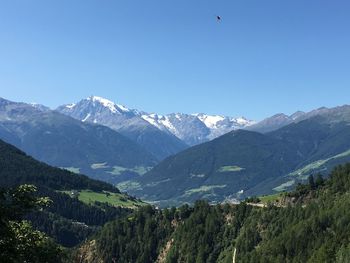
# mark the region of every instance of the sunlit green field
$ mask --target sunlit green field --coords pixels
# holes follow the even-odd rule
[[[278,201],[283,195],[283,193],[279,193],[275,194],[262,196],[259,196],[259,200],[260,199],[262,203],[266,203]]]
[[[217,188],[224,188],[227,186],[225,185],[204,185],[198,188],[191,189],[186,191],[184,195],[191,195],[196,193],[207,192],[211,191]]]
[[[315,170],[322,168],[326,163],[332,160],[342,158],[350,155],[350,150],[348,150],[339,154],[326,159],[318,160],[307,165],[302,168],[295,171],[287,175],[292,176],[297,176],[301,179],[307,179],[310,174]]]
[[[145,205],[145,203],[138,200],[133,200],[129,197],[123,194],[107,192],[100,193],[87,190],[77,191],[71,190],[73,191],[64,191],[64,192],[72,197],[76,197],[81,201],[87,204],[93,204],[97,201],[98,202],[107,203],[114,206],[121,207],[135,208],[141,206]]]
[[[245,169],[238,166],[223,166],[217,171],[222,172],[238,172],[240,171]]]

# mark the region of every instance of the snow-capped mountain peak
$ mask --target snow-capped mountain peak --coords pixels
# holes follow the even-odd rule
[[[105,125],[118,131],[123,129],[127,126],[134,127],[141,127],[140,129],[146,125],[152,126],[172,136],[176,137],[189,145],[193,145],[208,141],[236,129],[242,129],[254,123],[242,117],[235,118],[218,115],[210,115],[202,113],[194,114],[174,113],[165,115],[161,115],[154,113],[149,113],[131,109],[99,96],[91,96],[74,104],[69,104],[58,108],[58,111],[85,122],[91,122]]]
[[[214,115],[198,114],[197,117],[209,128],[214,129],[218,128],[218,122],[222,121],[226,118],[225,117],[218,115]]]
[[[115,113],[126,112],[130,112],[130,110],[126,107],[122,105],[118,104],[115,103],[109,100],[102,97],[96,96],[91,96],[86,99],[86,100],[91,101],[95,103],[97,102],[98,103],[109,109],[111,112]]]
[[[83,99],[78,102],[64,105],[57,108],[56,110],[62,113],[85,122],[89,122],[98,124],[102,124],[106,126],[112,127],[114,129],[118,129],[125,125],[129,121],[134,118],[139,119],[137,111],[131,110],[124,106],[119,104],[117,104],[110,100],[97,96],[90,96],[90,97]]]

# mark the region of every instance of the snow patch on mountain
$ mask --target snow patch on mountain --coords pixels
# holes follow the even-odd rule
[[[72,104],[67,104],[65,107],[69,109],[71,109],[75,107],[77,105],[74,103],[70,103]]]
[[[84,122],[87,120],[88,120],[88,119],[91,115],[91,113],[88,113],[84,119],[81,121]]]
[[[156,120],[154,119],[156,118],[152,118],[151,115],[141,115],[141,116],[144,120],[157,127],[158,128],[160,128]]]
[[[200,114],[196,116],[209,128],[214,129],[218,128],[217,126],[218,122],[223,121],[225,118],[223,116],[215,115],[210,115]]]
[[[125,112],[131,112],[129,111],[131,110],[126,107],[122,105],[118,104],[115,105],[120,109]]]
[[[176,129],[170,120],[168,116],[159,115],[154,113],[150,114],[142,114],[141,117],[146,121],[159,129],[163,131],[169,132],[175,135],[176,137]]]
[[[246,126],[244,127],[250,126],[256,123],[255,121],[249,120],[243,117],[239,117],[239,118],[234,119],[239,125]]]
[[[176,135],[176,131],[177,133],[176,129],[171,122],[168,117],[164,116],[166,117],[163,117],[160,121],[166,128],[175,135]]]

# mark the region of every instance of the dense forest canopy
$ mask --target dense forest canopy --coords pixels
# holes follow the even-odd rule
[[[159,210],[152,207],[145,207],[128,216],[106,224],[93,240],[94,260],[85,258],[86,262],[143,262],[232,262],[234,257],[237,262],[350,262],[350,197],[350,163],[336,168],[331,174],[328,181],[319,176],[310,178],[310,185],[299,185],[294,192],[283,195],[282,202],[278,204],[270,203],[265,207],[256,207],[246,201],[236,205],[224,204],[212,206],[205,201],[198,201],[191,207],[186,205],[178,208]],[[87,250],[78,250],[76,257],[84,258]]]
[[[121,216],[129,214],[131,210],[126,208],[116,207],[103,203],[95,203],[91,206],[80,201],[76,198],[72,198],[61,191],[66,190],[73,190],[88,189],[92,191],[100,192],[107,191],[111,193],[119,193],[119,190],[110,184],[91,179],[83,175],[74,174],[68,171],[50,166],[36,160],[14,147],[0,140],[0,187],[4,189],[11,187],[16,187],[22,184],[31,184],[35,185],[37,190],[34,194],[39,197],[49,197],[52,201],[50,205],[39,211],[35,210],[25,215],[25,219],[29,220],[35,228],[46,233],[58,243],[67,247],[75,246],[87,238],[106,222]]]

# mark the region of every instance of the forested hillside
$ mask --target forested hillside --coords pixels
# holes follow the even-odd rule
[[[270,203],[265,207],[259,207],[247,202],[236,205],[225,204],[212,206],[204,201],[197,201],[193,207],[183,206],[177,209],[157,210],[151,207],[146,207],[128,216],[107,224],[103,228],[93,239],[76,251],[75,259],[81,259],[85,262],[194,262],[294,262],[350,262],[350,256],[350,197],[350,164],[336,168],[331,174],[329,179],[324,181],[319,175],[315,181],[311,176],[309,185],[299,185],[294,192],[284,194],[279,203]]]
[[[185,202],[191,203],[199,199],[207,199],[218,203],[228,199],[243,199],[250,196],[268,194],[292,189],[300,182],[305,182],[310,174],[321,172],[326,175],[336,166],[350,161],[350,128],[348,119],[349,111],[345,115],[319,116],[291,124],[276,131],[265,134],[241,130],[231,132],[211,141],[188,149],[164,160],[147,173],[131,182],[122,185],[129,192],[146,200],[158,202],[160,206],[179,205]]]
[[[43,163],[37,161],[16,148],[0,140],[0,188],[6,189],[16,187],[23,184],[32,184],[38,187],[37,195],[48,197],[52,200],[52,204],[41,211],[35,211],[25,216],[30,220],[35,228],[45,232],[59,243],[65,246],[73,246],[84,240],[93,233],[101,226],[108,221],[130,213],[131,209],[112,206],[111,204],[96,202],[85,203],[79,200],[78,197],[71,197],[62,191],[79,193],[79,190],[88,190],[92,193],[99,193],[107,195],[120,195],[119,190],[110,184],[91,179],[83,175],[78,175],[62,169],[52,167]],[[131,200],[137,204],[136,200],[128,196],[124,195],[125,202]]]

